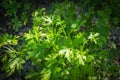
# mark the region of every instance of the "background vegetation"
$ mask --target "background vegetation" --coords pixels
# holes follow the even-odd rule
[[[39,80],[119,80],[120,78],[120,49],[120,34],[119,30],[120,18],[119,12],[120,14],[120,0],[104,0],[106,1],[96,0],[93,1],[89,0],[84,1],[82,0],[72,0],[68,1],[60,0],[45,0],[39,1],[35,0],[21,0],[23,1],[15,0],[3,0],[1,3],[1,9],[2,13],[1,20],[6,25],[0,27],[1,32],[0,37],[0,53],[1,67],[0,74],[2,80],[6,79],[29,80],[34,80],[32,79]],[[5,18],[5,22],[4,19],[2,19]]]

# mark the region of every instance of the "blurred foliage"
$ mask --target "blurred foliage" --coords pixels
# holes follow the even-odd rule
[[[108,36],[109,38],[109,33],[112,28],[111,22],[113,22],[119,29],[119,23],[120,23],[118,11],[112,11],[120,7],[117,3],[118,1],[117,2],[110,0],[111,1],[106,0],[105,2],[99,2],[102,0],[98,0],[90,1],[91,0],[83,1],[84,0],[78,1],[72,1],[74,0],[68,1],[67,0],[61,3],[52,3],[49,9],[43,8],[44,7],[38,8],[32,12],[32,23],[33,21],[32,29],[28,32],[24,33],[23,37],[20,38],[19,36],[8,34],[4,34],[0,35],[0,50],[5,50],[2,52],[1,59],[2,64],[3,62],[2,69],[2,70],[7,72],[9,76],[16,72],[19,72],[20,74],[24,73],[25,75],[24,74],[25,79],[27,79],[34,80],[32,79],[41,80],[102,80],[108,80],[113,78],[117,79],[118,78],[120,73],[119,74],[120,67],[119,63],[117,60],[120,56],[118,53],[120,52],[116,50],[116,48],[112,46],[114,48],[109,48],[109,43]],[[14,30],[18,31],[20,26],[23,25],[27,25],[29,18],[27,14],[31,6],[28,1],[24,6],[21,13],[21,17],[17,15],[18,9],[21,5],[20,1],[18,2],[15,0],[3,0],[2,4],[3,6],[6,10],[6,15],[11,16],[13,16],[12,21]],[[25,70],[27,61],[31,61],[31,66],[30,64],[27,72],[25,72]],[[117,8],[115,6],[116,4]],[[15,7],[17,8],[12,8]]]

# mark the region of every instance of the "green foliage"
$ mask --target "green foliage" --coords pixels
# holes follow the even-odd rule
[[[18,8],[20,8],[20,5],[22,5],[15,0],[2,0],[2,5],[6,10],[6,17],[8,15],[9,16],[16,15]]]
[[[18,40],[19,36],[14,36],[7,34],[1,34],[0,37],[0,48],[5,45],[17,45],[18,41],[17,38]]]
[[[13,25],[12,26],[13,30],[15,30],[17,32],[21,26],[26,26],[27,22],[28,22],[28,18],[27,11],[30,7],[30,4],[28,3],[24,4],[21,2],[19,2],[15,0],[3,0],[2,3],[3,9],[4,7],[6,11],[5,16],[13,17],[11,18],[11,22]],[[20,10],[21,10],[21,12],[19,12]],[[20,17],[18,17],[19,14]],[[22,10],[24,10],[23,11],[22,13]],[[20,8],[24,8],[22,9]]]
[[[59,4],[54,3],[50,9],[50,10],[46,11],[46,10],[47,9],[43,8],[38,9],[32,13],[33,25],[33,29],[26,33],[25,32],[22,38],[22,46],[16,43],[18,42],[16,41],[20,39],[16,36],[10,36],[7,34],[3,36],[0,37],[0,47],[4,46],[4,44],[8,44],[4,48],[6,49],[6,53],[2,58],[2,62],[6,64],[3,65],[3,70],[7,71],[9,76],[10,75],[16,71],[20,72],[21,74],[21,70],[24,70],[23,65],[26,64],[26,61],[31,61],[31,67],[28,71],[25,76],[26,79],[47,80],[98,80],[100,79],[107,80],[112,76],[110,75],[118,76],[119,73],[113,71],[115,70],[119,70],[119,69],[118,65],[117,68],[114,63],[114,56],[112,60],[110,57],[112,54],[110,49],[106,48],[108,45],[108,40],[107,38],[109,34],[110,26],[108,23],[110,19],[111,9],[104,7],[103,10],[97,10],[95,13],[93,6],[88,8],[85,12],[83,6],[76,5],[75,3],[67,1]],[[15,16],[12,20],[14,28],[17,32],[19,25],[20,27],[20,21],[19,21],[17,16]],[[27,16],[27,12],[23,12],[22,15],[22,19],[24,23],[25,26],[28,20]],[[25,7],[25,10],[30,8],[28,3]],[[90,1],[86,1],[85,6]],[[13,46],[13,43],[17,45]],[[115,20],[117,21],[117,17]],[[11,41],[11,37],[13,38]],[[111,73],[116,73],[114,74]]]
[[[11,22],[14,24],[12,25],[14,30],[17,31],[18,31],[19,27],[21,27],[21,25],[20,21],[19,21],[17,16],[15,16],[12,20],[11,18]]]
[[[22,12],[22,17],[21,18],[23,22],[23,25],[26,25],[28,21],[27,13],[26,12]]]
[[[82,17],[86,19],[81,20],[77,19],[77,18],[75,6],[73,3],[64,2],[66,3],[62,3],[59,5],[54,4],[54,7],[52,13],[51,12],[46,13],[44,8],[38,10],[33,13],[33,30],[29,31],[29,33],[25,33],[24,35],[26,42],[27,54],[26,59],[31,60],[32,60],[32,64],[35,66],[39,66],[38,72],[34,75],[35,71],[34,69],[30,70],[30,74],[27,75],[26,78],[37,78],[43,80],[55,79],[56,80],[61,79],[63,80],[68,79],[72,80],[81,79],[87,79],[90,77],[95,77],[94,66],[95,64],[96,50],[101,52],[102,51],[101,48],[105,45],[107,41],[106,36],[104,36],[99,32],[94,33],[94,25],[90,33],[87,30],[83,32],[78,31],[83,28],[81,27],[85,25],[87,25],[88,27],[87,21],[90,16],[91,13],[90,13],[86,16],[84,16]],[[88,11],[91,12],[93,11]],[[90,46],[92,45],[93,47]],[[104,41],[104,45],[103,43]]]
[[[16,46],[18,44],[18,40],[19,36],[14,36],[6,34],[0,36],[0,42],[1,40],[0,45],[0,50],[4,52],[6,54],[3,55],[2,53],[1,57],[2,57],[1,61],[4,63],[2,67],[2,70],[6,70],[8,72],[8,76],[12,74],[14,72],[16,71],[14,70],[18,70],[22,69],[22,64],[26,62],[23,60],[23,57],[21,57],[21,53],[17,51],[17,50],[12,47],[12,46]],[[1,49],[3,48],[7,50],[5,50]]]

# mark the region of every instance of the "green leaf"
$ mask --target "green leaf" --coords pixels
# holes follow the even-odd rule
[[[50,80],[51,72],[50,70],[44,70],[41,72],[42,76],[41,80]]]
[[[64,55],[67,59],[70,63],[71,62],[72,56],[72,52],[69,48],[65,48],[59,51],[60,56],[61,55]]]
[[[21,27],[21,22],[19,21],[17,16],[16,16],[12,19],[11,20],[13,24],[13,29],[16,31],[18,31],[19,27]]]
[[[22,14],[21,18],[23,22],[24,25],[26,25],[28,20],[27,13],[28,12],[22,12]]]
[[[4,56],[1,61],[3,62],[3,63],[7,61],[7,55],[4,55]]]
[[[90,33],[89,37],[88,35],[88,39],[89,39],[96,44],[97,44],[97,42],[98,36],[101,34],[97,33],[93,34],[94,33]]]
[[[77,54],[77,56],[79,64],[84,65],[85,65],[85,64],[82,57],[84,57],[79,54]]]

